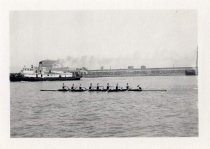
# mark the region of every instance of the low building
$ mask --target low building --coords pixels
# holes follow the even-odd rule
[[[147,66],[142,65],[141,68],[142,70],[147,68],[145,67]]]
[[[134,69],[134,66],[128,66],[128,69]]]

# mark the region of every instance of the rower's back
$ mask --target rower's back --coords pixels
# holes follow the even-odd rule
[[[118,88],[118,84],[116,84],[116,90],[118,90],[119,86]]]
[[[107,83],[107,90],[109,90],[109,83]]]

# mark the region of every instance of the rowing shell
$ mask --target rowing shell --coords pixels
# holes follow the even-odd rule
[[[93,92],[119,92],[132,91],[136,92],[147,91],[158,91],[163,92],[168,90],[160,90],[162,89],[154,90],[155,89],[147,90],[136,89],[132,89],[126,90],[128,89],[123,89],[115,90],[117,89],[108,90],[104,89],[98,90],[94,89],[90,90],[83,90],[85,89],[79,90],[71,90],[63,89],[60,89],[56,90],[39,90],[42,91],[52,91],[56,92],[54,91],[67,92],[82,92],[86,91]]]

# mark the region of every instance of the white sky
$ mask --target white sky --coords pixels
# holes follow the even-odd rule
[[[97,11],[12,11],[10,14],[10,45],[11,71],[18,71],[23,65],[30,66],[31,64],[38,65],[39,60],[48,59],[66,59],[66,64],[70,67],[79,67],[84,66],[90,69],[100,68],[100,66],[116,68],[125,68],[130,65],[137,67],[144,65],[148,67],[170,67],[175,66],[179,67],[186,66],[195,66],[196,58],[197,36],[197,12],[194,10],[119,10],[116,11],[112,10],[107,11],[99,10]]]

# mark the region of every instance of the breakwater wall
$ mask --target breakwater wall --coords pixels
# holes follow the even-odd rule
[[[88,70],[87,74],[84,74],[83,77],[90,77],[88,78],[95,77],[116,77],[133,76],[175,76],[192,75],[197,75],[197,68],[195,67],[169,67],[167,68],[154,68],[136,69],[112,69],[94,70]]]

